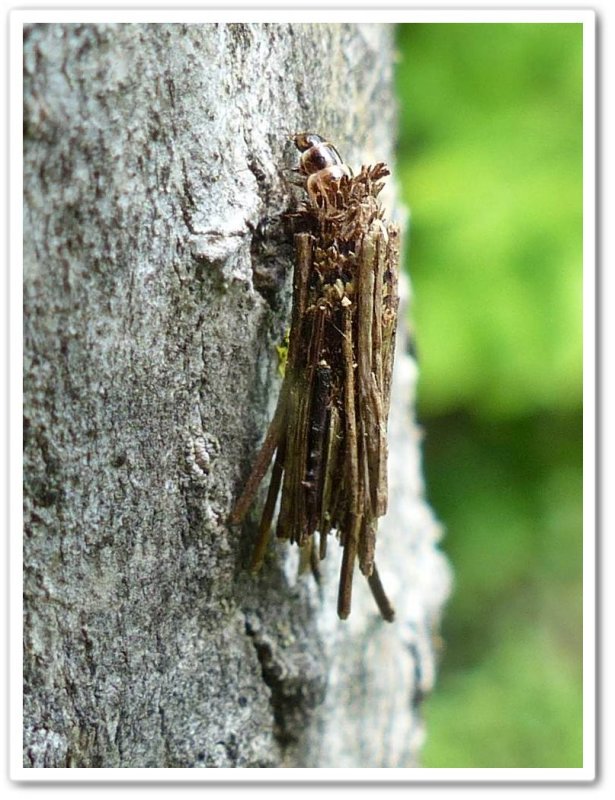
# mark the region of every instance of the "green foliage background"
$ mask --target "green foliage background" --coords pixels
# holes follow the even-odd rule
[[[582,765],[582,32],[581,24],[407,24],[398,26],[400,121],[399,171],[404,199],[412,213],[407,258],[413,289],[412,317],[420,356],[419,420],[425,432],[424,457],[428,497],[447,530],[443,544],[454,567],[456,586],[443,623],[444,648],[437,691],[426,703],[428,737],[423,762],[425,767],[578,767]]]

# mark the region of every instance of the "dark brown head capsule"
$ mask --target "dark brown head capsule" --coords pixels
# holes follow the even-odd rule
[[[305,132],[294,135],[294,144],[301,153],[300,164],[300,171],[307,177],[306,186],[309,197],[315,205],[326,210],[334,205],[334,200],[339,182],[343,176],[351,177],[351,171],[343,162],[336,148],[317,134]]]
[[[330,166],[338,165],[342,165],[342,160],[339,154],[332,144],[325,141],[320,135],[311,133],[301,133],[294,137],[295,146],[301,151],[300,168],[303,173],[307,175],[313,174]]]

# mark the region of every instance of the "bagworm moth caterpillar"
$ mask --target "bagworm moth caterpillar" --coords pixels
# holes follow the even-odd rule
[[[244,489],[233,510],[230,521],[238,524],[244,517],[273,458],[272,473],[251,562],[253,571],[261,567],[270,535],[276,503],[281,491],[276,536],[297,543],[317,576],[318,562],[326,556],[328,535],[335,530],[343,550],[337,609],[342,620],[350,614],[353,571],[357,560],[385,620],[392,621],[395,613],[382,587],[374,559],[378,518],[385,514],[387,505],[387,427],[398,303],[399,227],[385,223],[378,197],[389,171],[384,163],[365,167],[354,177],[334,147],[317,134],[305,133],[294,136],[294,143],[301,154],[298,172],[304,176],[307,198],[297,215],[305,230],[295,235],[296,257],[287,365],[276,410]]]

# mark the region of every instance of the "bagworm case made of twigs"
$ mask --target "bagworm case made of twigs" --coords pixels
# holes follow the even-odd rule
[[[383,163],[363,168],[355,177],[343,163],[334,147],[316,134],[298,134],[293,141],[302,153],[300,171],[305,177],[307,200],[296,215],[306,230],[295,235],[296,256],[288,360],[275,413],[243,491],[231,513],[231,523],[242,521],[273,458],[270,482],[251,562],[252,570],[261,568],[270,536],[276,504],[281,495],[275,534],[302,547],[302,558],[318,576],[318,562],[326,556],[328,535],[335,531],[343,550],[337,610],[342,619],[350,613],[353,574],[356,562],[367,579],[382,616],[391,622],[395,614],[382,586],[375,563],[377,522],[387,509],[387,429],[398,304],[399,228],[385,223],[378,197],[389,171]]]

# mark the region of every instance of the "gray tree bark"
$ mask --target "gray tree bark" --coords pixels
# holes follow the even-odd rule
[[[321,595],[310,576],[296,576],[296,552],[278,542],[259,577],[245,572],[254,527],[229,528],[225,521],[263,434],[278,387],[275,348],[287,325],[293,250],[279,218],[289,207],[288,168],[296,161],[287,135],[297,130],[316,130],[332,138],[351,166],[392,159],[395,107],[392,85],[393,31],[386,25],[133,25],[35,25],[24,31],[24,520],[24,765],[34,767],[196,767],[415,766],[423,733],[418,704],[434,679],[433,631],[448,588],[448,569],[436,546],[439,529],[423,497],[417,429],[410,418],[416,367],[403,349],[398,353],[390,435],[391,511],[380,529],[377,561],[398,613],[392,626],[380,621],[363,578],[356,576],[353,614],[345,624],[335,616],[337,548],[330,547]],[[385,205],[396,207],[392,185]]]

